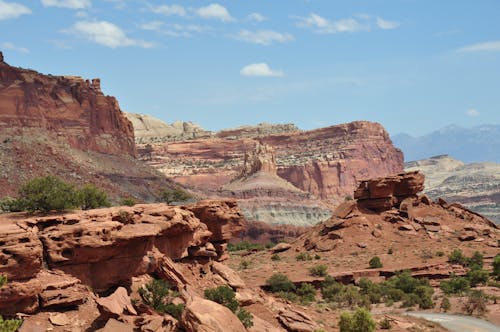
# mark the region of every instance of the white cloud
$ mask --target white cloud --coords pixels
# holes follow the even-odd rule
[[[362,23],[356,19],[352,18],[343,19],[335,21],[331,21],[321,16],[314,13],[312,13],[306,17],[295,17],[298,21],[297,26],[303,28],[308,28],[313,30],[318,33],[330,34],[346,32],[354,32],[366,30],[370,29],[369,25]]]
[[[9,50],[18,52],[23,53],[29,53],[29,49],[22,47],[16,45],[11,42],[5,42],[1,44],[1,48],[4,50]]]
[[[465,113],[467,113],[465,114],[471,117],[476,117],[480,115],[480,112],[476,109],[470,108],[472,109],[468,109]]]
[[[149,21],[151,22],[144,23],[140,25],[140,28],[144,30],[156,31],[161,29],[164,25],[164,22],[160,21]]]
[[[46,7],[57,7],[73,9],[83,9],[91,7],[92,5],[90,0],[42,0],[42,4]]]
[[[149,48],[153,46],[153,44],[148,42],[129,38],[123,30],[115,24],[105,21],[78,21],[68,32],[78,35],[88,40],[107,47],[112,48],[131,46],[143,47],[144,48]]]
[[[394,29],[398,27],[399,27],[400,24],[397,22],[393,21],[385,20],[379,17],[378,17],[376,21],[377,26],[381,29],[388,30]]]
[[[283,43],[295,40],[292,34],[286,33],[282,33],[271,30],[259,30],[255,31],[245,30],[241,30],[235,38],[246,42],[263,45],[270,45],[275,42]]]
[[[0,20],[13,19],[25,14],[31,14],[32,12],[29,8],[21,4],[12,2],[7,2],[0,0]]]
[[[214,3],[205,7],[201,7],[197,9],[196,10],[196,14],[200,17],[204,19],[212,19],[219,20],[223,22],[228,22],[235,21],[235,20],[230,14],[228,10],[223,6],[219,4],[215,3]]]
[[[280,77],[284,76],[284,75],[283,71],[279,70],[274,70],[269,67],[267,63],[253,63],[255,64],[250,64],[244,67],[240,70],[240,74],[243,76],[252,77]]]
[[[261,14],[257,12],[253,12],[255,13],[252,13],[247,16],[247,20],[257,22],[261,22],[267,20],[267,18]]]
[[[494,51],[500,51],[500,40],[498,41],[493,41],[468,45],[463,47],[458,50],[460,52],[473,52]]]
[[[183,17],[186,16],[186,11],[184,7],[180,5],[172,4],[174,5],[162,5],[154,7],[151,8],[154,13],[160,14],[168,16],[173,16],[175,15]]]

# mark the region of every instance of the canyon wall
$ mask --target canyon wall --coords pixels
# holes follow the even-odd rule
[[[80,150],[88,150],[107,154],[135,156],[134,134],[132,124],[123,114],[116,99],[102,93],[99,79],[88,80],[75,76],[60,76],[44,75],[34,71],[11,66],[4,62],[1,54],[0,69],[0,128],[41,128],[57,136],[62,136],[69,145]]]

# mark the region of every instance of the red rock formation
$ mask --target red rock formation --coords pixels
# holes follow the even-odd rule
[[[392,176],[384,177],[362,181],[354,194],[354,198],[358,200],[359,205],[375,211],[383,211],[391,209],[393,207],[398,207],[403,200],[410,197],[416,197],[418,193],[424,189],[424,183],[425,179],[424,175],[415,170],[414,172],[402,173]]]
[[[25,217],[21,214],[0,215],[0,274],[8,276],[9,284],[0,289],[0,309],[1,313],[33,312],[40,308],[71,306],[83,302],[86,293],[82,291],[82,283],[101,292],[119,284],[130,282],[132,277],[156,271],[160,274],[166,256],[177,260],[189,256],[193,248],[204,248],[204,254],[192,255],[200,259],[211,257],[218,259],[225,259],[226,241],[241,230],[243,218],[235,203],[231,201],[204,201],[191,206],[176,207],[163,204],[141,205],[103,209],[45,217]],[[42,265],[42,261],[46,261],[46,269]]]
[[[245,155],[250,151],[254,151],[257,141],[274,149],[277,172],[279,176],[300,189],[321,198],[337,203],[354,191],[360,179],[382,176],[403,171],[403,157],[401,152],[393,146],[388,134],[380,124],[360,121],[310,131],[302,131],[262,136],[255,139],[239,138],[224,139],[220,138],[203,139],[152,145],[153,151],[148,157],[152,157],[149,163],[177,181],[191,187],[210,193],[227,184],[239,175],[243,168]]]
[[[18,128],[24,130],[28,128],[42,128],[56,135],[62,135],[71,146],[81,150],[88,150],[110,154],[135,156],[135,149],[133,128],[131,122],[123,115],[117,101],[114,97],[106,96],[102,93],[99,79],[94,79],[90,82],[80,77],[72,76],[60,76],[44,75],[34,71],[10,66],[4,62],[1,55],[0,66],[0,128]]]

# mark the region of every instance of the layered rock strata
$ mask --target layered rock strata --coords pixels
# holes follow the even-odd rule
[[[188,206],[176,207],[159,204],[103,209],[45,217],[25,217],[20,214],[2,215],[0,221],[0,274],[7,276],[9,282],[7,286],[0,289],[0,311],[5,314],[20,312],[30,313],[51,307],[70,307],[83,302],[84,295],[78,293],[85,284],[96,291],[105,291],[116,285],[128,285],[132,277],[158,271],[165,257],[175,260],[186,258],[223,260],[227,258],[226,249],[228,240],[242,230],[243,217],[233,201],[205,201]]]
[[[34,71],[10,66],[2,60],[0,64],[0,128],[41,128],[57,135],[62,135],[69,145],[80,150],[89,150],[103,153],[119,155],[127,154],[131,156],[135,156],[134,134],[132,124],[122,113],[116,99],[102,93],[100,79],[86,80],[77,76],[60,76],[44,75]]]

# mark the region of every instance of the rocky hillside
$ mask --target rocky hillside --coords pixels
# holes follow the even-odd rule
[[[478,162],[500,162],[500,154],[497,148],[500,144],[500,125],[483,125],[470,128],[464,128],[456,126],[449,126],[419,137],[415,137],[405,134],[396,135],[392,137],[394,144],[404,152],[405,157],[405,161],[411,161],[429,158],[438,155],[447,154],[457,159],[467,163]]]
[[[59,176],[68,181],[76,184],[93,183],[104,188],[114,199],[125,196],[135,196],[138,200],[152,201],[161,187],[169,183],[162,174],[134,158],[136,153],[132,123],[123,115],[115,98],[102,94],[99,79],[87,80],[80,77],[44,75],[34,71],[11,66],[6,63],[0,52],[0,184],[2,191],[0,198],[6,195],[14,195],[21,184],[35,177],[51,174]]]
[[[405,163],[405,169],[408,171],[420,170],[426,176],[425,187],[425,193],[434,199],[441,197],[450,202],[457,202],[462,204],[468,208],[483,215],[500,224],[500,164],[494,163],[473,163],[467,164],[446,155],[441,155],[431,158]]]
[[[380,124],[360,121],[309,131],[287,131],[294,129],[289,126],[280,129],[279,133],[268,132],[249,138],[247,129],[232,130],[227,138],[217,137],[156,144],[140,145],[138,151],[142,159],[176,181],[208,195],[225,195],[224,190],[231,183],[239,178],[245,163],[245,156],[256,149],[259,144],[271,147],[275,154],[276,174],[274,184],[281,179],[298,190],[329,203],[339,203],[354,190],[358,181],[375,176],[380,176],[402,171],[403,167],[403,157],[401,152],[393,146],[388,134]],[[262,212],[270,210],[263,206]]]

